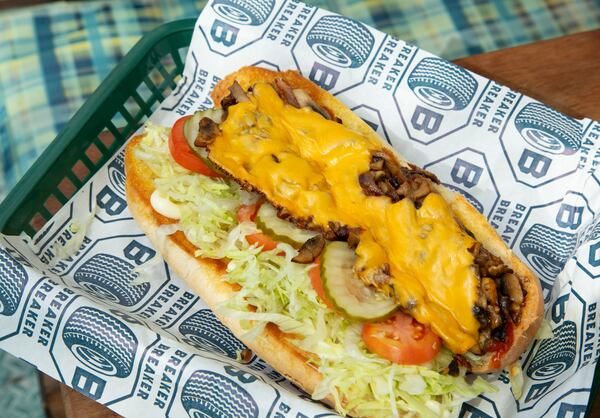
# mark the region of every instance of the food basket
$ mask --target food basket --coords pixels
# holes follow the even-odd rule
[[[93,176],[144,122],[175,87],[183,71],[185,59],[194,28],[195,19],[185,19],[163,24],[143,37],[108,76],[32,166],[0,205],[0,233],[17,235],[23,232],[31,237]]]
[[[162,101],[175,89],[184,69],[185,59],[192,36],[196,19],[185,19],[162,25],[146,35],[137,43],[87,101],[12,190],[0,205],[0,233],[12,235],[26,234],[31,237],[45,225],[52,217],[122,146],[127,140],[157,108]],[[597,395],[599,370],[596,366],[588,413]]]

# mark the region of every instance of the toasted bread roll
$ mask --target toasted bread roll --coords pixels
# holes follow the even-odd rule
[[[126,171],[126,193],[130,211],[142,229],[173,270],[213,309],[219,318],[232,332],[261,357],[284,375],[311,393],[323,378],[318,370],[307,362],[307,355],[290,342],[287,336],[272,324],[266,327],[262,334],[250,341],[244,339],[244,330],[238,320],[222,316],[215,308],[237,291],[236,287],[223,281],[224,266],[221,261],[195,257],[194,253],[196,249],[181,232],[165,237],[158,233],[158,226],[175,222],[155,212],[149,200],[154,190],[154,179],[148,166],[135,157],[134,150],[142,138],[138,137],[131,140],[126,149],[125,163]],[[470,362],[469,367],[473,372],[481,373],[499,370],[515,362],[533,340],[543,318],[543,301],[541,287],[538,279],[524,263],[514,255],[483,216],[461,195],[438,184],[432,183],[433,191],[442,196],[452,210],[452,214],[467,231],[489,252],[502,260],[519,280],[524,297],[519,313],[519,322],[512,327],[512,343],[501,352],[489,352],[482,355],[477,363]],[[255,67],[245,67],[221,80],[212,93],[213,102],[218,106],[230,93],[230,88],[236,81],[244,92],[258,83],[274,83],[279,79],[284,80],[293,89],[301,89],[309,95],[319,113],[327,112],[333,120],[337,120],[345,126],[380,144],[381,148],[394,155],[405,167],[410,165],[390,147],[382,142],[369,126],[338,99],[294,71],[275,72]],[[332,404],[331,397],[326,400]]]

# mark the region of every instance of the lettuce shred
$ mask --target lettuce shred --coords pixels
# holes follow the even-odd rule
[[[211,178],[191,173],[173,162],[168,149],[168,129],[148,123],[145,136],[136,150],[136,156],[145,161],[156,177],[155,186],[161,193],[179,205],[182,215],[178,227],[197,248],[196,255],[229,260],[225,277],[226,281],[240,285],[242,289],[218,308],[226,315],[239,319],[249,338],[255,338],[269,321],[283,330],[299,337],[293,341],[299,348],[315,355],[312,361],[325,378],[311,396],[317,400],[332,396],[338,413],[375,417],[402,416],[416,413],[423,417],[455,416],[461,404],[485,391],[496,391],[495,387],[481,378],[476,378],[468,383],[463,370],[460,376],[455,377],[442,373],[453,357],[445,348],[431,363],[420,366],[405,366],[392,363],[367,351],[361,337],[361,324],[332,311],[320,301],[309,280],[308,271],[315,266],[294,263],[290,260],[298,253],[291,246],[281,243],[274,250],[264,251],[249,244],[244,237],[257,231],[255,223],[249,222],[236,223],[236,212],[241,204],[255,200],[257,196],[244,191],[232,180]]]
[[[195,174],[180,166],[171,158],[168,146],[169,129],[148,123],[146,129],[146,134],[135,151],[136,157],[143,161],[149,166],[155,177],[154,186],[162,194],[177,204],[181,212],[180,226],[188,240],[203,251],[213,253],[216,248],[220,247],[222,242],[227,240],[229,231],[236,223],[235,216],[243,192],[237,183]]]
[[[535,339],[549,339],[554,338],[554,335],[550,321],[548,319],[544,318],[541,323],[539,328],[536,334]]]
[[[524,377],[522,367],[518,359],[516,362],[509,366],[509,375],[511,388],[515,399],[518,400],[520,399],[523,393]]]

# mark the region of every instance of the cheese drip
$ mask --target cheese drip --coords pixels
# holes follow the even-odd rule
[[[238,179],[250,184],[263,192],[269,200],[285,208],[296,218],[312,218],[316,224],[327,226],[329,221],[363,229],[357,251],[365,264],[372,258],[389,263],[394,290],[400,301],[419,322],[430,326],[454,353],[464,353],[477,342],[479,325],[472,311],[476,301],[478,283],[473,268],[473,255],[467,250],[475,241],[463,232],[453,217],[450,208],[440,195],[430,192],[418,210],[409,198],[394,203],[386,196],[366,196],[358,182],[359,174],[368,171],[372,151],[383,149],[380,142],[330,120],[307,108],[300,109],[284,104],[271,85],[262,83],[254,86],[250,100],[229,107],[227,119],[221,124],[221,133],[209,147],[209,158]]]

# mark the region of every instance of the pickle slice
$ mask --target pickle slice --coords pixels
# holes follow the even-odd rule
[[[292,223],[288,221],[280,219],[277,215],[277,211],[273,206],[268,203],[264,203],[260,207],[257,213],[255,221],[259,229],[264,233],[277,241],[286,243],[297,249],[301,247],[307,240],[318,234],[314,231],[304,230],[297,227]]]
[[[184,134],[190,148],[197,156],[201,158],[204,163],[214,171],[218,173],[222,173],[222,170],[208,158],[208,152],[206,148],[196,146],[194,142],[198,136],[200,119],[207,117],[220,124],[223,118],[224,113],[222,109],[207,109],[205,110],[195,112],[193,116],[186,121],[184,127]]]
[[[384,318],[400,306],[392,298],[364,284],[354,273],[353,269],[356,259],[356,253],[349,248],[346,242],[333,241],[327,243],[321,255],[321,278],[324,290],[327,296],[339,311],[354,319],[369,321]]]
[[[213,108],[195,112],[193,116],[186,121],[184,128],[184,132],[187,140],[190,145],[193,149],[198,148],[193,144],[198,135],[199,131],[200,120],[207,117],[214,121],[215,123],[219,124],[222,122],[224,113],[222,109]]]

